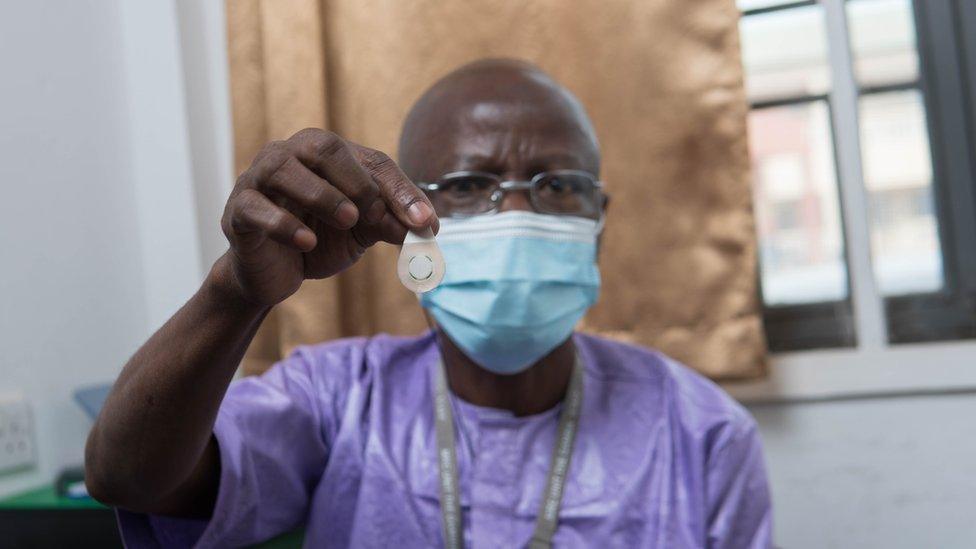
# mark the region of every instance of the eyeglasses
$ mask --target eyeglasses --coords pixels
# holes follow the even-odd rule
[[[446,217],[463,217],[497,212],[506,192],[529,190],[530,203],[538,213],[599,218],[605,199],[602,190],[602,182],[588,172],[580,170],[553,170],[537,174],[529,181],[510,181],[491,173],[475,171],[459,171],[446,174],[435,183],[417,183],[418,187],[428,194],[438,215]]]

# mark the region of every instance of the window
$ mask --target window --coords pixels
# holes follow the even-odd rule
[[[976,81],[976,4],[967,0],[839,0],[810,1],[738,0],[743,62],[751,110],[748,121],[765,326],[771,351],[837,347],[879,347],[891,344],[976,337],[976,211],[973,100]]]

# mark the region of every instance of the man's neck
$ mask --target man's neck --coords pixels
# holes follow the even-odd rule
[[[517,416],[536,414],[552,408],[564,399],[575,360],[575,348],[571,337],[547,355],[522,372],[511,375],[501,375],[482,368],[465,356],[445,334],[437,329],[437,336],[445,365],[450,389],[460,398],[474,405],[508,410]]]

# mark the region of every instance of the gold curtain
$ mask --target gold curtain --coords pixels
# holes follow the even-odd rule
[[[534,0],[227,0],[236,168],[240,173],[265,141],[284,138],[306,126],[322,127],[395,156],[398,133],[408,108],[431,83],[457,66],[482,57],[520,57],[538,64],[579,96],[594,121],[602,145],[605,181],[612,196],[600,260],[603,284],[600,302],[584,319],[582,329],[660,349],[713,378],[740,379],[763,375],[765,350],[756,290],[755,245],[745,132],[746,114],[734,0]],[[274,309],[248,352],[243,369],[258,373],[298,344],[379,332],[418,333],[426,327],[415,297],[400,286],[395,275],[396,248],[381,244],[352,269],[333,279],[306,282],[297,294]]]

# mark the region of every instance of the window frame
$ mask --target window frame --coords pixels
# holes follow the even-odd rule
[[[853,308],[850,295],[851,287],[848,266],[846,235],[843,244],[843,254],[845,261],[846,285],[847,295],[844,299],[800,304],[763,305],[763,317],[768,347],[771,352],[792,351],[823,348],[855,347],[857,343],[853,322]],[[839,184],[841,175],[837,163],[838,153],[833,118],[833,107],[829,94],[795,96],[781,99],[757,101],[750,104],[750,111],[823,102],[828,114],[835,181]],[[817,2],[797,2],[785,5],[753,10],[762,13],[812,5]],[[841,218],[841,233],[845,234],[843,215],[844,203],[840,200]],[[761,295],[762,280],[759,276],[758,287]]]
[[[742,18],[820,4],[825,18],[832,86],[826,95],[789,97],[750,102],[750,110],[825,100],[830,120],[848,287],[848,298],[839,301],[783,305],[763,305],[763,318],[770,350],[774,353],[829,348],[855,348],[880,349],[892,344],[956,340],[976,338],[976,201],[973,188],[974,154],[973,129],[976,125],[971,92],[976,89],[976,4],[955,0],[912,1],[920,73],[915,80],[876,86],[859,86],[854,73],[846,0],[803,0],[741,11]],[[944,288],[935,292],[882,297],[874,277],[870,247],[869,194],[865,188],[860,146],[859,99],[872,95],[905,90],[919,90],[925,107],[932,172],[933,205],[937,214],[944,275]]]
[[[974,193],[974,158],[972,80],[976,61],[971,54],[962,59],[961,51],[976,55],[976,43],[966,40],[967,33],[976,32],[976,6],[959,0],[917,0],[913,3],[920,69],[920,84],[926,109],[933,174],[933,188],[943,257],[944,287],[936,292],[885,297],[888,341],[893,344],[955,340],[976,338],[976,197]]]
[[[857,347],[857,332],[854,328],[854,306],[852,302],[852,285],[850,267],[850,254],[846,228],[845,201],[840,197],[843,175],[840,165],[837,129],[835,123],[835,102],[832,90],[823,94],[785,96],[780,98],[749,101],[749,111],[788,106],[824,102],[828,115],[838,201],[845,266],[847,295],[844,299],[821,302],[790,304],[767,305],[760,299],[763,309],[763,318],[768,348],[772,352],[780,352],[829,348]],[[741,17],[760,16],[766,14],[819,5],[817,0],[801,0],[742,11]],[[761,294],[761,275],[757,286]],[[828,48],[833,49],[826,36],[828,40]]]

